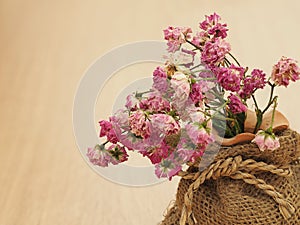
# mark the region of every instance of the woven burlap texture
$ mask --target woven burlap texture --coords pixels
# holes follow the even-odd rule
[[[199,172],[197,165],[191,166],[187,172],[182,172],[174,206],[169,210],[161,225],[183,225],[187,224],[210,225],[232,225],[247,224],[270,225],[300,225],[300,165],[297,163],[300,155],[300,135],[296,132],[289,129],[279,134],[281,147],[273,152],[270,151],[260,152],[256,145],[251,143],[239,145],[228,148],[221,148],[213,163],[203,171]]]

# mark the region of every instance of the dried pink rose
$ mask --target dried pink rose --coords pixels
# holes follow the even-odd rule
[[[147,118],[145,114],[142,110],[140,110],[133,112],[129,117],[129,123],[131,130],[132,133],[139,137],[146,138],[148,138],[150,135],[150,122]]]
[[[263,71],[258,69],[254,69],[251,73],[251,76],[246,77],[243,82],[243,87],[239,93],[239,94],[243,99],[250,98],[253,93],[258,89],[263,89],[267,82],[266,79],[266,75]]]
[[[296,60],[289,58],[283,56],[280,60],[275,66],[274,64],[273,70],[271,75],[271,79],[275,82],[276,85],[288,87],[290,81],[292,81],[294,82],[300,78],[300,69],[298,65]]]
[[[203,154],[204,150],[206,149],[207,145],[213,141],[211,134],[209,133],[207,129],[197,123],[192,123],[194,124],[188,124],[185,126],[186,130],[187,133],[192,142],[197,146],[197,150]]]
[[[239,67],[232,64],[229,68],[222,67],[216,70],[217,75],[217,79],[221,86],[226,90],[234,92],[238,92],[240,89],[241,81],[244,75],[245,71],[246,70],[242,67]]]
[[[235,95],[234,95],[231,93],[228,98],[229,100],[229,104],[228,104],[230,111],[234,114],[238,114],[244,112],[248,111],[247,110],[247,109],[246,105],[243,104],[240,98]]]
[[[225,24],[221,24],[219,23],[217,24],[210,29],[208,30],[208,34],[212,35],[216,38],[217,37],[221,37],[223,39],[227,37],[227,33],[228,29],[226,27],[228,26]]]
[[[162,112],[166,112],[170,111],[171,107],[169,101],[168,101],[160,96],[158,95],[151,95],[149,98],[141,100],[140,104],[139,105],[140,109],[144,110],[145,111],[155,112],[158,113]]]
[[[190,97],[195,104],[197,104],[201,105],[200,103],[203,101],[204,97],[203,93],[201,87],[202,89],[202,85],[199,83],[194,83],[192,86],[191,92],[190,93]]]
[[[227,28],[227,24],[222,24],[218,22],[222,19],[221,18],[218,14],[215,13],[209,16],[206,16],[206,19],[202,22],[199,25],[201,29],[208,32],[208,34],[212,35],[215,37],[217,37],[226,38],[228,29]]]
[[[199,27],[204,30],[206,31],[207,30],[218,23],[221,19],[221,18],[218,14],[214,13],[214,14],[207,16],[206,14],[205,19],[205,20],[199,24]]]
[[[190,35],[192,32],[191,28],[185,27],[175,27],[169,26],[168,28],[164,30],[164,39],[168,41],[167,46],[168,44],[168,51],[170,52],[174,52],[180,49],[181,45],[186,42],[186,39],[188,39],[191,37]]]
[[[165,141],[163,141],[158,145],[152,146],[146,149],[146,151],[141,152],[143,155],[149,158],[152,164],[156,164],[161,162],[163,158],[164,159],[167,158],[170,154],[171,153],[170,146],[167,145]]]
[[[200,31],[202,32],[198,32],[194,37],[193,36],[192,43],[195,45],[199,47],[204,45],[210,38],[208,34],[206,33],[208,32]]]
[[[167,74],[164,68],[159,66],[154,70],[153,75],[153,88],[159,91],[160,92],[164,93],[168,89],[168,85]]]
[[[112,123],[108,121],[102,120],[100,122],[99,120],[100,127],[101,125],[100,133],[100,137],[102,137],[106,136],[109,142],[113,143],[117,143],[118,141],[118,139],[114,129],[113,128]]]
[[[177,110],[183,110],[186,102],[188,100],[190,92],[190,87],[189,78],[184,74],[180,72],[177,72],[172,76],[171,81],[171,87],[173,88],[174,92],[173,98],[172,99],[172,103],[176,106]]]
[[[105,148],[103,145],[97,145],[93,148],[88,148],[87,155],[88,159],[89,157],[90,162],[96,165],[103,167],[107,167],[110,162],[112,162],[112,158],[110,154]]]
[[[261,151],[270,150],[272,151],[277,149],[280,147],[280,143],[278,137],[276,137],[273,133],[271,134],[268,132],[261,130],[259,130],[256,135],[252,142],[256,143],[259,148]]]
[[[206,42],[203,48],[202,54],[201,55],[201,59],[203,63],[207,64],[210,68],[214,68],[216,66],[224,60],[225,56],[231,49],[230,44],[224,40],[220,38],[215,38],[217,39],[211,40]]]
[[[180,129],[180,127],[178,123],[172,116],[165,114],[154,114],[153,116],[152,114],[150,118],[151,122],[151,126],[150,128],[151,132],[151,136],[153,132],[159,132],[159,136],[163,135],[164,136],[178,133]]]

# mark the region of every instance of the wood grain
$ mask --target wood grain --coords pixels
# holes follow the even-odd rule
[[[216,11],[220,13],[229,24],[231,29],[230,38],[234,51],[244,65],[245,61],[250,67],[256,65],[270,73],[271,67],[283,54],[300,59],[299,46],[300,33],[297,29],[300,18],[299,9],[299,1],[293,0],[277,3],[266,3],[258,0],[248,1],[199,1],[193,0],[188,3],[183,1],[136,1],[132,0],[116,2],[89,0],[85,1],[73,0],[29,0],[25,1],[15,0],[1,0],[0,5],[0,181],[0,225],[93,225],[100,224],[107,225],[114,224],[145,225],[156,224],[161,220],[164,210],[175,195],[178,179],[158,185],[140,188],[125,187],[110,182],[100,177],[89,168],[78,151],[72,129],[72,105],[77,86],[86,68],[98,57],[116,46],[129,42],[154,39],[158,40],[162,39],[161,30],[168,25],[190,25],[196,28],[200,19],[206,14]],[[295,105],[289,103],[298,100],[299,83],[288,89],[278,91],[281,95],[279,102],[294,128],[300,128],[300,122],[295,114]],[[263,103],[266,96],[264,92],[259,100]]]

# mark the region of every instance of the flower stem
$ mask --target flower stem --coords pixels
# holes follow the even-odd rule
[[[187,44],[188,43],[197,49],[201,51],[203,50],[201,48],[190,41],[186,39]]]
[[[240,64],[236,58],[229,52],[228,51],[229,56],[236,62],[239,67],[240,65]]]
[[[259,110],[259,108],[256,100],[254,95],[252,93],[252,98],[254,102],[256,109],[257,110]]]
[[[274,103],[272,114],[272,117],[270,126],[268,130],[269,131],[271,132],[269,133],[273,133],[273,126],[275,117],[275,113],[277,105],[277,97],[278,99],[277,95],[272,102]]]
[[[269,101],[266,107],[262,112],[263,115],[269,108],[272,104],[274,100],[273,97],[274,92],[275,84],[273,84],[269,83],[270,86],[271,84],[271,91]]]
[[[224,60],[225,65],[228,67],[230,67],[231,64],[229,60],[225,57]]]

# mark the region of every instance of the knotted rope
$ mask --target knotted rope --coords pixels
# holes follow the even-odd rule
[[[283,195],[276,191],[276,190],[272,185],[268,185],[265,181],[254,176],[255,173],[260,172],[269,172],[275,174],[279,176],[287,177],[292,175],[291,169],[287,166],[282,166],[270,165],[266,163],[262,162],[257,162],[252,159],[243,160],[241,156],[237,156],[235,157],[231,157],[217,161],[201,172],[189,173],[191,172],[180,172],[179,175],[184,179],[190,179],[194,181],[189,187],[187,192],[184,197],[184,202],[181,214],[180,225],[186,225],[187,222],[190,225],[197,224],[197,221],[193,214],[192,209],[193,196],[195,191],[207,180],[212,179],[216,180],[221,177],[229,177],[233,179],[242,180],[246,183],[253,185],[263,191],[267,194],[274,199],[274,201],[278,204],[280,212],[285,219],[290,218],[295,211],[295,209],[291,203],[285,199]]]

